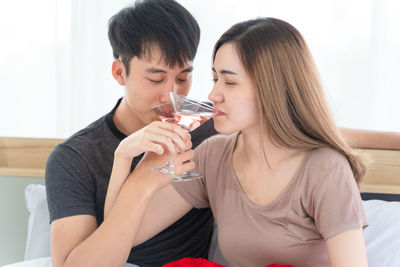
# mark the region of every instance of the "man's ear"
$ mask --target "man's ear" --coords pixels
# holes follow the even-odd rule
[[[126,70],[124,65],[121,60],[117,59],[115,59],[112,65],[112,74],[115,80],[121,85],[125,85]]]

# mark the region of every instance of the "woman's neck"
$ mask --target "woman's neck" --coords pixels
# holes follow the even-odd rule
[[[280,166],[287,161],[305,151],[303,151],[286,148],[283,148],[275,144],[269,136],[265,129],[264,134],[261,138],[260,129],[249,129],[244,131],[239,134],[234,152],[237,158],[240,158],[242,162],[250,165],[267,167],[272,170]]]

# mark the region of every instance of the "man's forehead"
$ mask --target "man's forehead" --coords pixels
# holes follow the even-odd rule
[[[177,71],[185,72],[189,72],[193,70],[193,64],[192,60],[186,60],[182,65],[178,64],[178,60],[176,60],[174,65],[172,65],[166,60],[167,56],[161,50],[158,45],[151,45],[146,48],[141,57],[139,60],[143,61],[149,65],[152,65],[148,68],[153,70],[156,69],[160,69],[168,71],[170,70]]]
[[[156,67],[158,66],[151,66],[147,68],[146,67],[146,72],[153,73],[160,73],[177,72],[181,73],[188,72],[192,72],[193,68],[191,65],[185,66],[181,68],[182,67],[171,68],[167,66],[163,65],[165,66]]]
[[[154,57],[152,58],[143,59],[146,71],[152,73],[157,73],[178,72],[192,72],[193,68],[192,63],[192,61],[188,61],[182,66],[177,65],[179,64],[175,64],[175,66],[171,66],[166,63],[165,59],[161,58],[155,59]]]

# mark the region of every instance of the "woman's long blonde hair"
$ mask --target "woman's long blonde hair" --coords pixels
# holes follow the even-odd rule
[[[254,80],[258,90],[258,98],[261,122],[266,128],[274,143],[282,147],[294,149],[308,149],[326,147],[332,148],[343,154],[349,163],[358,184],[366,173],[366,165],[360,156],[351,149],[349,145],[340,134],[330,114],[324,95],[315,63],[304,39],[297,29],[285,21],[273,18],[260,18],[236,24],[223,34],[214,47],[213,61],[219,48],[226,43],[233,43],[245,69]]]

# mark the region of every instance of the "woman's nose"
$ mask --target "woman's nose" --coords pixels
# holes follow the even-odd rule
[[[215,84],[212,90],[208,96],[208,99],[214,103],[218,103],[223,101],[223,95],[219,91],[217,86]]]

